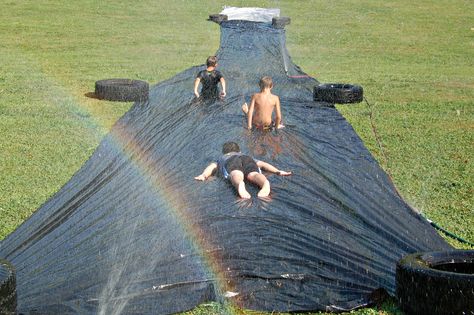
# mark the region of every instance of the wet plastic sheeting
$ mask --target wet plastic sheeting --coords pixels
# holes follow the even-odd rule
[[[151,88],[149,102],[136,104],[118,122],[93,155],[62,189],[1,243],[0,256],[11,261],[17,269],[18,310],[22,312],[96,314],[163,314],[186,310],[208,300],[226,300],[246,308],[265,310],[344,310],[367,304],[372,290],[383,288],[394,295],[396,262],[407,253],[450,248],[422,218],[413,212],[397,195],[390,181],[351,127],[336,109],[312,101],[312,90],[317,81],[305,75],[289,58],[285,45],[285,31],[264,23],[229,21],[221,24],[221,46],[218,52],[219,66],[227,81],[228,93],[225,100],[198,102],[192,100],[193,80],[202,66],[189,69]],[[217,178],[198,183],[193,178],[219,156],[222,144],[229,140],[237,141],[245,152],[295,174],[290,177],[269,176],[272,186],[271,200],[256,199],[257,188],[249,187],[253,198],[249,201],[239,199],[229,183]],[[258,90],[257,81],[263,74],[272,76],[275,84],[274,91],[281,99],[285,129],[270,132],[246,131],[240,105]]]

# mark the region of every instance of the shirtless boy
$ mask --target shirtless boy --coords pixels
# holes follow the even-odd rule
[[[261,78],[259,84],[261,92],[253,94],[249,108],[246,102],[243,104],[242,109],[247,116],[247,128],[250,130],[253,126],[258,129],[267,130],[276,127],[277,129],[285,127],[281,123],[282,118],[281,115],[280,102],[279,97],[271,93],[273,86],[272,77],[265,76]],[[272,114],[275,109],[275,121],[272,120]]]

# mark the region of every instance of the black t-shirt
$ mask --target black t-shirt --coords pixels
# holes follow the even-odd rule
[[[202,85],[201,94],[204,97],[217,97],[218,95],[218,82],[219,84],[221,78],[223,77],[221,72],[217,70],[210,71],[206,70],[203,70],[198,73],[197,78],[199,78]]]

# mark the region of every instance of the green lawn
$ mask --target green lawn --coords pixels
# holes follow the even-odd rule
[[[440,225],[463,238],[474,242],[474,41],[473,21],[474,2],[461,0],[337,1],[166,1],[162,0],[114,1],[87,0],[63,1],[3,0],[0,16],[0,239],[10,233],[58,190],[90,156],[102,137],[131,104],[100,101],[84,96],[93,91],[95,80],[119,77],[145,80],[152,84],[162,81],[194,65],[202,64],[207,56],[216,53],[219,43],[219,26],[206,20],[208,14],[219,12],[223,5],[271,7],[279,7],[284,15],[293,18],[287,29],[287,46],[294,62],[306,72],[322,82],[348,82],[362,85],[370,107],[365,103],[338,107],[353,126],[371,152],[389,174],[407,202]],[[220,306],[212,305],[196,309],[193,314],[204,314],[211,309],[220,312]],[[392,303],[383,306],[382,314],[397,314]],[[355,314],[380,314],[374,309],[365,309]],[[457,248],[466,248],[470,246],[449,240]],[[380,141],[381,148],[375,137],[372,122]]]

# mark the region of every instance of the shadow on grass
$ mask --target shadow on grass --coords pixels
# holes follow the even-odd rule
[[[257,311],[240,309],[230,304],[222,304],[215,302],[208,302],[200,305],[192,310],[182,313],[177,313],[180,315],[230,315],[228,314],[237,315],[330,315],[336,313],[329,313],[317,311],[287,313],[269,312]],[[397,299],[394,297],[382,294],[384,295],[379,297],[382,298],[371,307],[359,309],[348,312],[338,313],[342,315],[346,314],[357,315],[402,315],[404,314],[397,305]]]
[[[96,92],[88,92],[83,95],[89,98],[95,99],[99,99],[95,93]]]

